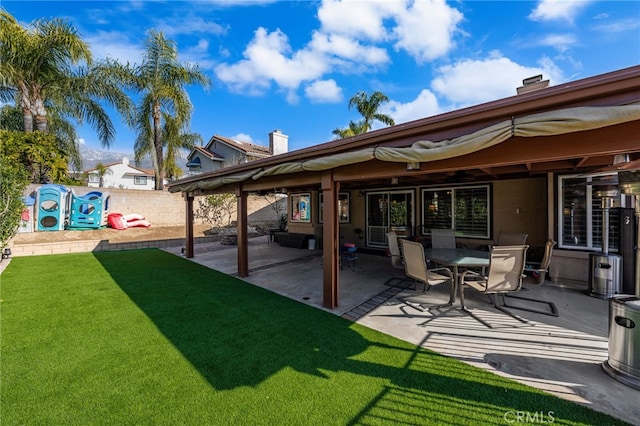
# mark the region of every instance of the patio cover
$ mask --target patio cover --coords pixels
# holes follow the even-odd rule
[[[514,136],[523,137],[551,136],[595,129],[640,120],[640,103],[633,103],[628,105],[599,107],[576,107],[512,118],[472,133],[448,140],[437,141],[417,141],[409,147],[400,148],[388,147],[374,147],[331,155],[298,162],[288,162],[265,169],[256,169],[240,174],[215,178],[172,186],[169,192],[188,192],[218,188],[226,184],[238,183],[251,179],[256,180],[262,177],[309,171],[320,171],[368,161],[375,159],[390,162],[426,162],[440,160],[469,154],[501,143]]]

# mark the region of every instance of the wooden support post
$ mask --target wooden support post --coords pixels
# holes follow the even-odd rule
[[[339,243],[338,205],[339,183],[334,182],[332,172],[330,171],[322,175],[323,207],[323,306],[330,309],[338,308],[339,278]]]
[[[186,204],[185,209],[185,223],[186,235],[185,258],[194,258],[194,217],[193,210],[194,196],[188,193],[184,193],[183,196],[185,199]]]
[[[237,247],[238,253],[237,257],[238,271],[238,277],[246,277],[249,275],[248,260],[248,211],[247,192],[244,192],[240,186],[236,191],[237,201]]]

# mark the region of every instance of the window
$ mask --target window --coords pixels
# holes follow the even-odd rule
[[[592,178],[571,176],[559,176],[558,224],[560,237],[559,247],[568,248],[593,249],[602,249],[602,235],[604,218],[603,199],[597,195],[590,183]],[[619,237],[619,207],[624,207],[621,197],[617,196],[612,198],[609,210],[609,249],[617,252]]]
[[[187,167],[188,167],[190,171],[199,171],[201,168],[201,161],[200,157],[197,156],[187,163]]]
[[[340,192],[338,196],[338,213],[339,223],[350,223],[350,196],[348,192]],[[323,223],[323,194],[321,191],[318,196],[319,196],[319,223]]]
[[[99,183],[100,179],[98,174],[93,174],[93,173],[88,175],[88,179],[89,183]]]
[[[431,229],[454,229],[457,237],[490,238],[490,222],[489,205],[490,189],[489,185],[481,185],[479,186],[435,188],[424,189],[422,193],[423,209],[423,234],[428,234]]]
[[[310,193],[305,193],[303,194],[292,194],[290,198],[291,202],[291,209],[290,222],[310,222],[311,217],[310,200]]]
[[[147,176],[134,176],[134,184],[137,185],[146,185],[147,183]]]

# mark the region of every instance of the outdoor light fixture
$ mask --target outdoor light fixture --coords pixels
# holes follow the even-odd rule
[[[11,255],[12,254],[11,249],[7,247],[8,248],[5,248],[2,254],[2,259],[8,259]]]
[[[391,184],[393,185],[397,185],[398,183],[398,178],[396,177],[392,177],[391,180]]]
[[[416,170],[420,170],[420,162],[407,162],[406,165],[406,170],[409,171]]]

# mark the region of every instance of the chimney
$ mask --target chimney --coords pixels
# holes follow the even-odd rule
[[[549,80],[542,80],[543,76],[541,74],[536,76],[530,77],[523,80],[523,86],[517,88],[517,94],[521,94],[530,92],[548,87],[549,83]]]
[[[269,133],[269,147],[271,155],[277,155],[289,152],[288,151],[288,136],[284,134],[278,129],[277,129]]]

